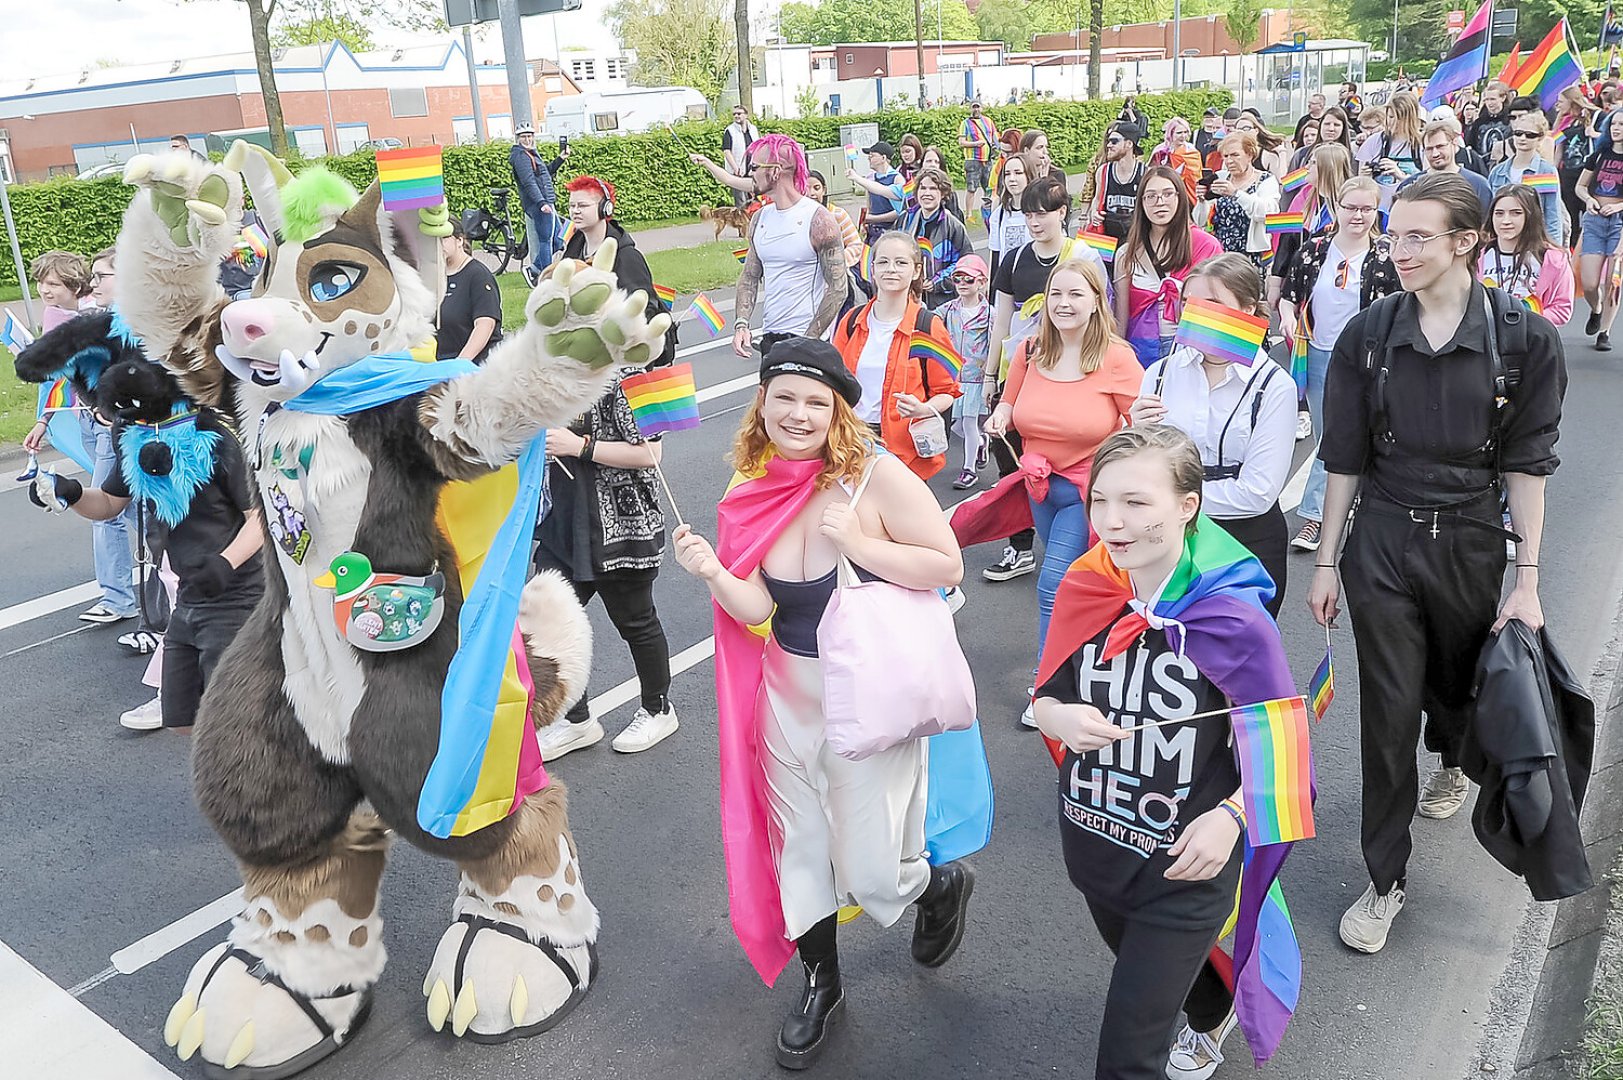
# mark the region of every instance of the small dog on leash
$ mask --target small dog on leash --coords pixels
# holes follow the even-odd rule
[[[729,228],[736,229],[740,238],[746,238],[750,214],[745,209],[734,207],[705,207],[700,209],[700,218],[712,224],[715,239],[719,240],[721,233]]]

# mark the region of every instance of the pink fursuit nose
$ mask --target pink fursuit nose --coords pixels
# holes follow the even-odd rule
[[[277,315],[273,305],[262,299],[251,298],[234,302],[226,306],[221,315],[222,330],[225,341],[234,351],[247,346],[268,335],[275,326]]]

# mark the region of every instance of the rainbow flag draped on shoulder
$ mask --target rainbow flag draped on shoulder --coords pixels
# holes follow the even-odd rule
[[[1109,627],[1100,659],[1105,661],[1131,647],[1150,626],[1150,616],[1165,629],[1174,645],[1237,707],[1299,699],[1274,622],[1262,606],[1274,595],[1274,584],[1252,554],[1203,514],[1160,598],[1144,613],[1128,609],[1134,593],[1127,574],[1115,566],[1105,546],[1099,543],[1072,564],[1058,587],[1053,616],[1036,681],[1040,687],[1084,644]],[[1275,1053],[1297,1003],[1302,983],[1302,957],[1278,876],[1292,845],[1288,841],[1256,846],[1248,836],[1234,926],[1232,977],[1237,1018],[1259,1066]],[[1231,958],[1214,949],[1213,962],[1220,972],[1231,970]],[[1064,761],[1063,746],[1048,742],[1056,764]],[[1311,782],[1311,757],[1302,749]]]

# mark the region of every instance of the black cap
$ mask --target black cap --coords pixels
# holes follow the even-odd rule
[[[1204,111],[1203,115],[1209,117],[1217,117],[1221,116],[1220,110],[1213,106],[1208,106]]]
[[[777,375],[792,374],[814,379],[827,385],[854,407],[861,398],[862,388],[857,378],[847,367],[839,351],[828,341],[798,336],[783,339],[773,344],[768,355],[764,356],[760,370],[760,381],[764,385]]]
[[[869,147],[863,149],[863,153],[879,153],[888,158],[894,158],[895,154],[894,147],[888,142],[881,140]]]
[[[1113,128],[1114,132],[1123,139],[1135,146],[1141,143],[1144,137],[1144,132],[1134,124],[1126,123],[1118,123]]]

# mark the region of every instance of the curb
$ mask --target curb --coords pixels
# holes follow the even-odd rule
[[[1596,884],[1588,892],[1558,902],[1548,933],[1547,950],[1530,1003],[1530,1011],[1516,1056],[1514,1076],[1517,1080],[1566,1080],[1577,1075],[1575,1057],[1581,1049],[1590,998],[1605,939],[1607,915],[1617,885],[1611,872],[1623,847],[1623,736],[1616,721],[1623,712],[1623,679],[1617,671],[1619,640],[1615,634],[1597,665],[1609,667],[1611,684],[1608,700],[1597,716],[1598,733],[1595,760],[1583,813],[1583,832],[1587,838],[1585,849]]]

